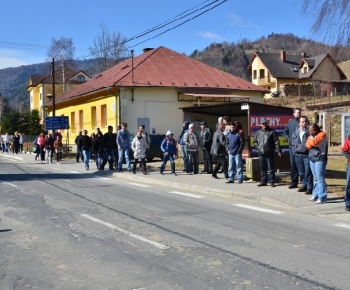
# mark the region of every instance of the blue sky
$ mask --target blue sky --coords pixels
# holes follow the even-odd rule
[[[75,56],[79,59],[89,55],[88,47],[92,45],[94,38],[101,32],[100,25],[102,21],[110,32],[120,32],[125,38],[130,38],[167,21],[178,18],[186,11],[195,13],[177,20],[163,28],[127,43],[136,55],[142,54],[142,48],[164,46],[180,53],[191,54],[195,49],[202,50],[212,43],[237,42],[244,38],[254,40],[272,33],[292,33],[301,37],[311,38],[309,31],[311,20],[302,15],[301,10],[302,0],[283,1],[279,0],[248,0],[244,1],[226,0],[178,0],[174,1],[164,0],[149,0],[145,1],[135,0],[124,1],[108,0],[100,1],[83,0],[36,1],[14,0],[2,5],[0,21],[0,68],[13,67],[47,61],[46,53],[51,42],[51,38],[72,37],[76,49]],[[203,12],[209,8],[213,9],[175,28],[175,26]],[[154,36],[170,28],[170,30],[158,37]],[[201,9],[205,4],[209,7]]]

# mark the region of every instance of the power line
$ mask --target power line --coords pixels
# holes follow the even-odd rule
[[[134,47],[152,39],[159,37],[159,36],[164,34],[172,30],[177,28],[190,21],[191,21],[207,12],[213,9],[227,1],[229,0],[223,0],[222,2],[204,11],[199,14],[198,14],[191,18],[186,20],[181,23],[158,34],[145,40],[134,45],[129,47],[130,48]],[[215,0],[214,2],[216,2]]]
[[[215,8],[221,5],[228,0],[206,0],[200,4],[188,9],[177,15],[155,26],[133,36],[128,38],[124,41],[116,45],[111,46],[101,50],[98,52],[101,52],[132,41],[143,37],[151,33],[166,27],[191,15],[206,8],[207,9],[198,14],[195,15],[191,18],[187,19],[180,23],[159,33],[152,37],[147,38],[147,39],[129,47],[130,48],[134,47],[150,40],[158,37],[185,24],[186,23],[193,20]],[[30,50],[46,50],[50,47],[49,45],[33,44],[12,42],[0,41],[0,47],[11,48],[22,48]],[[85,59],[92,56],[96,54],[90,53],[90,54],[78,57],[75,59]],[[86,51],[86,48],[74,48],[77,50]],[[213,6],[213,4],[220,1],[221,2]]]
[[[145,31],[127,39],[117,45],[110,46],[106,48],[100,50],[97,52],[102,52],[109,49],[113,48],[119,45],[122,45],[131,41],[135,40],[148,34],[158,29],[162,28],[171,24],[172,23],[182,19],[198,11],[202,10],[207,7],[212,5],[216,2],[221,1],[219,0],[215,0],[210,3],[202,7],[198,8],[197,8],[199,5],[200,6],[209,1],[206,1],[201,4],[196,6],[181,13],[173,18]],[[139,43],[130,47],[128,48],[130,48],[134,47],[151,39],[153,39],[163,34],[179,27],[187,22],[191,21],[209,11],[221,5],[228,0],[222,0],[221,2],[214,6],[198,14],[191,18],[186,20],[179,24],[162,32]],[[96,54],[91,53],[87,55],[79,57],[78,58],[82,59],[90,57]],[[180,15],[182,15],[188,11],[195,9],[196,8],[197,9],[183,16]],[[180,16],[182,17],[177,17]]]

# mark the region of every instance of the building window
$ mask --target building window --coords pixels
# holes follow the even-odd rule
[[[42,98],[42,94],[40,92],[39,97],[40,102]]]
[[[96,107],[92,107],[91,110],[91,117],[92,129],[95,129],[97,127],[96,114]]]
[[[257,72],[255,69],[253,72],[253,79],[257,79]]]
[[[78,81],[81,82],[85,82],[85,78],[84,75],[78,75],[77,78]]]
[[[70,128],[73,130],[75,130],[75,112],[71,112],[70,124]]]
[[[80,110],[79,113],[79,130],[82,131],[83,129],[84,120],[83,119],[83,110]]]
[[[260,69],[259,72],[259,78],[264,78],[265,76],[265,70],[264,69]]]
[[[107,114],[106,105],[102,105],[101,108],[101,127],[103,128],[107,126]]]
[[[303,70],[303,74],[306,74],[307,72],[307,67],[304,67]]]

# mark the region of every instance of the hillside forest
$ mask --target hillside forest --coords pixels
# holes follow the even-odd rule
[[[251,77],[247,68],[252,56],[256,51],[273,53],[277,53],[282,49],[286,50],[287,54],[300,54],[304,52],[309,56],[313,56],[329,52],[337,62],[345,61],[350,59],[350,49],[346,47],[334,47],[325,45],[305,38],[301,38],[292,34],[276,34],[272,33],[266,37],[264,36],[254,41],[247,39],[242,39],[237,43],[230,43],[226,42],[220,43],[213,43],[202,50],[195,50],[189,57],[196,59],[206,64],[246,80],[251,81]],[[27,91],[28,81],[31,75],[46,75],[50,74],[50,67],[51,63],[47,62],[11,68],[0,69],[0,107],[5,111],[16,111],[20,112],[28,111],[29,107],[29,99]],[[97,69],[96,60],[91,59],[73,61],[70,66],[76,70],[82,70],[91,76],[98,73]]]

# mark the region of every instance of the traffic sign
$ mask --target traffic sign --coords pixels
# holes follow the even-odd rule
[[[46,130],[66,129],[69,129],[69,123],[68,116],[57,116],[53,117],[45,117],[45,126]]]

